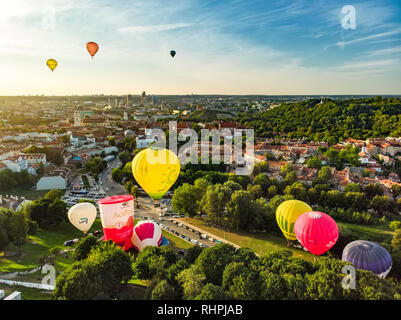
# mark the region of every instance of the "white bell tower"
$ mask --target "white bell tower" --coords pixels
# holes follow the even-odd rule
[[[74,126],[76,127],[80,127],[82,124],[82,118],[81,113],[77,110],[75,110],[74,115]]]

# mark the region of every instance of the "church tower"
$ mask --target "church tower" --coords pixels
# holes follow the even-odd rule
[[[82,118],[81,113],[77,110],[75,110],[74,115],[74,126],[77,127],[81,127],[82,123]]]

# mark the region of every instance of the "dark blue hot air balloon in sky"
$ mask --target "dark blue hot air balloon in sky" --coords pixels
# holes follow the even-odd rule
[[[174,59],[175,54],[176,56],[176,51],[172,50],[171,49],[170,54]]]
[[[392,260],[390,255],[388,251],[377,243],[363,240],[357,240],[349,243],[344,249],[342,255],[342,260],[344,261],[351,262],[356,268],[373,272],[381,278],[385,278],[389,272],[391,268],[392,264]]]

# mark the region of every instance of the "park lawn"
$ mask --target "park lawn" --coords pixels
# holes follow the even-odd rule
[[[34,288],[30,288],[17,286],[13,286],[4,284],[0,284],[0,290],[4,290],[5,291],[5,295],[6,297],[15,291],[17,291],[21,292],[22,298],[24,300],[51,300],[52,298],[52,292],[50,291],[45,290],[41,290]]]
[[[39,198],[43,198],[48,192],[50,190],[32,190],[29,188],[16,187],[18,188],[12,188],[8,189],[5,191],[0,191],[0,194],[4,196],[9,195],[17,196],[20,197],[24,197],[28,200],[35,200]]]
[[[164,237],[168,239],[169,243],[169,247],[173,249],[175,251],[177,251],[181,249],[188,249],[192,247],[193,247],[193,245],[182,239],[170,233],[171,232],[164,231],[163,234]]]
[[[82,237],[83,234],[68,222],[66,222],[57,228],[52,230],[47,230],[39,229],[37,233],[33,236],[30,236],[27,241],[21,248],[22,256],[4,257],[4,253],[0,253],[0,272],[5,272],[26,271],[34,268],[38,266],[41,257],[48,254],[49,250],[54,247],[59,247],[60,250],[68,248],[64,246],[64,241]],[[61,255],[57,255],[54,260],[55,266],[57,271],[63,271],[72,263],[71,254],[66,254],[70,257],[65,258]],[[102,229],[100,219],[101,218],[97,218],[90,231]],[[17,251],[11,244],[8,251]]]
[[[337,223],[339,227],[344,226],[358,236],[358,238],[362,240],[366,240],[378,242],[390,242],[393,237],[394,232],[388,226],[378,225],[360,225],[348,223],[339,222]]]
[[[261,256],[269,253],[286,249],[292,251],[295,256],[309,260],[313,260],[313,255],[300,249],[291,248],[287,247],[287,242],[284,237],[281,237],[266,233],[232,232],[224,232],[224,230],[220,228],[208,226],[204,221],[198,218],[180,218],[185,222],[192,224],[210,233],[225,239],[241,247],[245,247],[249,248]]]

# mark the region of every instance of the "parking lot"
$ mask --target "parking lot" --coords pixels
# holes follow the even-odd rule
[[[81,176],[76,177],[70,184],[63,197],[61,198],[70,206],[71,206],[79,202],[79,200],[84,199],[92,200],[96,202],[100,199],[106,197],[106,193],[104,192],[102,188],[95,180],[91,175],[87,174],[86,176],[88,179],[91,188],[87,190],[84,186],[84,183]]]

